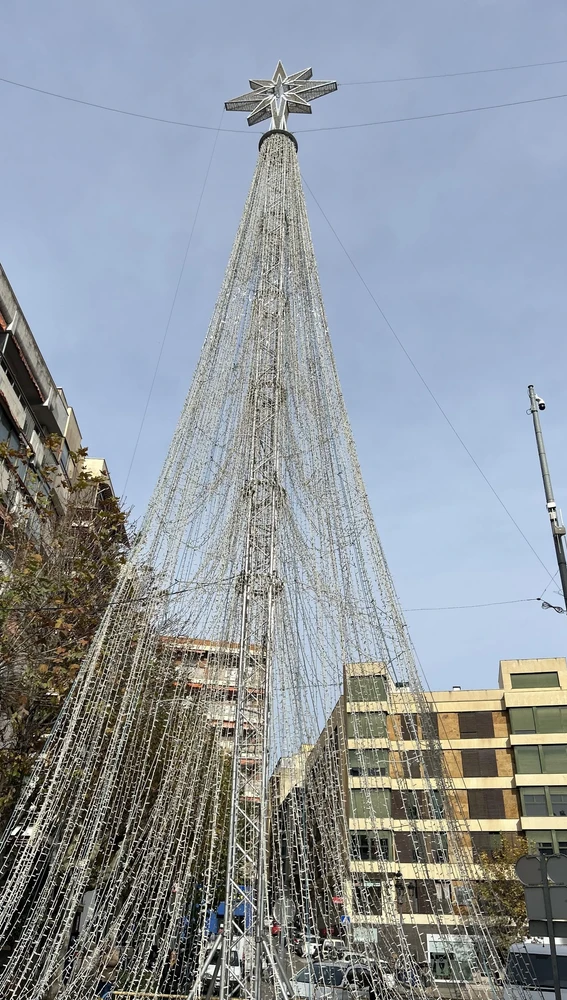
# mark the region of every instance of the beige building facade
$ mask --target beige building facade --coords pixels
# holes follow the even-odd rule
[[[496,688],[485,690],[454,689],[424,694],[425,701],[417,703],[403,686],[395,687],[381,664],[350,664],[345,667],[343,693],[312,751],[305,756],[303,787],[314,810],[325,786],[333,789],[330,801],[335,802],[334,845],[325,844],[325,829],[314,833],[312,849],[318,852],[317,905],[311,904],[318,923],[346,919],[353,938],[378,942],[386,924],[403,923],[420,959],[427,948],[435,950],[440,922],[447,934],[458,933],[467,923],[475,880],[482,878],[481,856],[499,850],[503,838],[527,837],[532,850],[567,853],[567,660],[561,658],[502,660]],[[337,831],[342,831],[343,852],[337,849]],[[331,850],[335,861],[323,860]],[[285,815],[285,799],[279,810]],[[315,827],[325,825],[314,818]]]

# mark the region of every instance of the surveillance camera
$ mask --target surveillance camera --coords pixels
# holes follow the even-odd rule
[[[536,395],[535,399],[538,405],[539,410],[541,411],[545,410],[546,406],[545,401],[540,397]]]

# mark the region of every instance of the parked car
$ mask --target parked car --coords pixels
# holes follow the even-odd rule
[[[203,974],[202,983],[206,991],[210,985],[211,981],[215,975],[216,969],[215,988],[220,987],[220,964],[217,969],[218,954],[218,949],[210,959],[209,964]],[[237,951],[233,950],[230,954],[229,967],[228,974],[231,987],[237,986],[241,979],[241,972],[240,963]]]
[[[368,1000],[373,982],[373,976],[368,966],[354,965],[344,962],[329,963],[321,962],[307,966],[292,977],[291,983],[295,997],[304,997],[313,1000]]]

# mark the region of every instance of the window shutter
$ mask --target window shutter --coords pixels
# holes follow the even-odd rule
[[[479,751],[472,749],[470,750],[462,750],[461,753],[463,776],[466,777],[476,777],[480,776]]]
[[[408,832],[396,831],[395,836],[395,842],[399,863],[410,863],[412,860],[412,841],[411,836]]]
[[[503,794],[501,789],[475,789],[467,791],[470,818],[481,819],[500,819],[505,817]]]
[[[494,737],[493,719],[491,712],[458,712],[460,738],[466,738],[481,739]]]

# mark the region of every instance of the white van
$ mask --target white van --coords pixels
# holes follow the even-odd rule
[[[534,993],[543,1000],[554,1000],[555,996],[552,971],[549,938],[531,938],[511,946],[508,953],[503,1000],[535,1000]],[[567,1000],[567,939],[556,939],[557,958],[562,1000]]]

